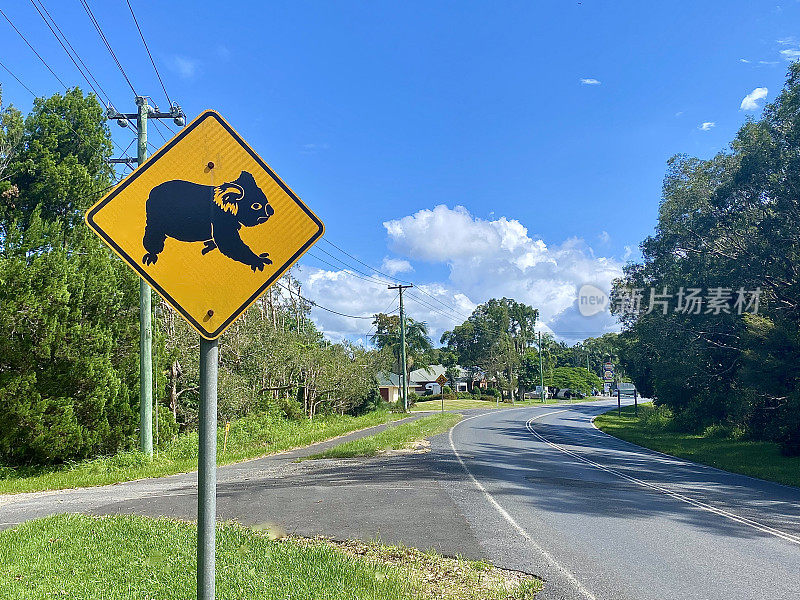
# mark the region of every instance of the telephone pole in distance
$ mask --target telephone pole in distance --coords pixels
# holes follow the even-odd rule
[[[408,387],[406,374],[407,372],[406,346],[405,337],[405,317],[403,301],[403,290],[409,288],[413,287],[413,284],[403,285],[399,284],[395,286],[387,286],[391,290],[399,290],[399,303],[401,343],[401,382],[401,391],[404,410],[406,413],[408,410]]]

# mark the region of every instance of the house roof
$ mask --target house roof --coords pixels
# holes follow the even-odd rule
[[[378,382],[378,387],[400,387],[399,375],[393,373],[387,372],[379,372],[376,377]]]
[[[427,367],[414,370],[409,374],[409,386],[416,386],[435,381],[441,375],[446,375],[446,368],[442,365],[431,365]],[[400,378],[398,374],[386,372],[380,372],[377,376],[379,387],[400,387]],[[459,373],[458,380],[466,380],[469,376],[468,371],[460,367],[456,367]]]

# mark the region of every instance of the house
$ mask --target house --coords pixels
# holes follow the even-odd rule
[[[396,403],[400,398],[400,378],[397,374],[385,372],[382,372],[377,374],[378,385],[381,396],[384,402]]]
[[[414,370],[409,374],[408,391],[421,395],[432,393],[437,395],[440,391],[440,387],[436,380],[441,375],[446,375],[446,368],[442,365],[431,365],[431,366]],[[378,374],[378,383],[381,395],[385,402],[396,402],[400,396],[400,376],[396,374],[383,372]],[[456,391],[468,391],[469,372],[457,366],[460,376],[455,380]]]

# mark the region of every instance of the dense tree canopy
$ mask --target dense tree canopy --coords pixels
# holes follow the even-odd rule
[[[698,426],[719,423],[742,429],[755,438],[780,440],[787,453],[800,453],[800,363],[797,358],[800,347],[800,82],[800,64],[791,66],[785,87],[775,102],[767,106],[760,121],[749,120],[739,131],[729,150],[707,160],[683,156],[672,158],[665,180],[656,233],[642,242],[643,263],[626,267],[624,278],[616,283],[612,301],[627,330],[621,338],[620,357],[642,392],[652,392],[657,401],[672,408],[684,424]],[[637,310],[622,310],[631,290],[644,290],[645,300],[652,289],[674,295],[670,308],[642,306]],[[699,311],[679,309],[690,288],[703,289],[706,302]],[[726,309],[717,311],[709,298],[715,288],[730,299]],[[737,304],[742,291],[750,304]]]

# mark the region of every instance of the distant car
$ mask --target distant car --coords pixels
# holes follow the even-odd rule
[[[542,387],[537,385],[535,391],[526,392],[524,395],[524,399],[541,399],[542,393]],[[550,394],[545,387],[545,392],[544,397],[549,399]]]
[[[570,388],[560,388],[555,396],[558,398],[568,399],[575,398],[584,398],[585,394],[577,390]]]

